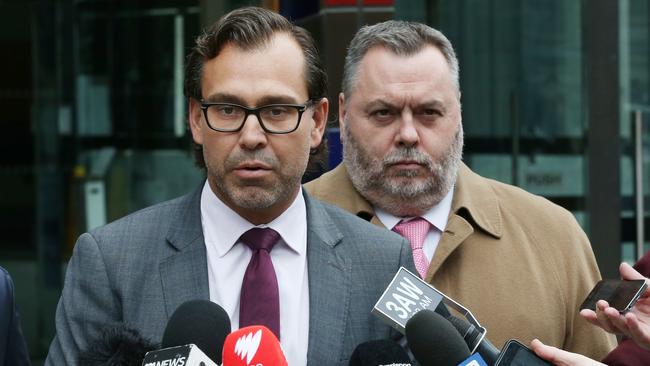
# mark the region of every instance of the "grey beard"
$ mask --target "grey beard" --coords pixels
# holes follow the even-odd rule
[[[390,153],[383,159],[372,157],[365,149],[352,135],[346,121],[344,129],[345,138],[343,159],[352,182],[357,191],[373,205],[386,211],[396,216],[414,216],[421,215],[440,202],[454,185],[462,157],[463,139],[462,125],[460,125],[452,143],[440,162],[434,162],[431,157],[413,147],[404,147]],[[414,171],[407,171],[391,174],[387,173],[387,169],[393,164],[402,160],[411,160],[415,161],[426,169],[427,178],[423,181],[408,180],[408,178],[417,177],[421,173]]]

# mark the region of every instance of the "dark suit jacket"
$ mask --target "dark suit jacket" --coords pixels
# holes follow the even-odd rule
[[[77,357],[108,323],[126,322],[138,329],[142,335],[156,342],[160,340],[169,316],[182,303],[191,299],[209,299],[206,251],[202,232],[199,191],[143,210],[81,236],[77,242],[67,270],[64,287],[56,314],[56,336],[51,345],[45,365],[77,365]],[[348,359],[356,345],[367,340],[387,338],[391,335],[389,327],[369,313],[400,266],[414,268],[409,244],[398,235],[376,227],[344,211],[311,198],[305,194],[308,227],[307,248],[310,305],[308,365],[348,365]]]
[[[15,305],[13,283],[8,273],[4,268],[0,267],[0,366],[14,366],[29,365],[29,358],[26,346],[21,329],[18,313]]]

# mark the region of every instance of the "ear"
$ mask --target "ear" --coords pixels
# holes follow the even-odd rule
[[[338,116],[340,139],[341,142],[344,142],[345,138],[344,127],[345,129],[345,122],[346,114],[347,112],[345,108],[345,97],[343,93],[341,92],[338,97],[338,105],[339,109],[338,112],[339,116]]]
[[[327,98],[322,98],[317,104],[313,106],[313,113],[312,118],[314,123],[312,127],[311,134],[311,149],[315,148],[319,146],[322,140],[324,132],[327,126],[327,119],[329,108],[329,103]]]
[[[189,109],[188,122],[192,135],[194,142],[199,145],[203,145],[203,139],[202,130],[204,125],[202,121],[203,117],[202,111],[199,102],[193,98],[189,98]]]

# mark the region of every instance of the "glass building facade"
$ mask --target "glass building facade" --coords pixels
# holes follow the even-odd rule
[[[646,224],[650,174],[650,0],[381,0],[261,1],[160,0],[140,1],[96,0],[0,0],[0,112],[0,177],[4,194],[0,195],[0,266],[6,267],[15,279],[24,330],[35,365],[43,361],[54,331],[54,312],[62,284],[65,265],[79,234],[141,208],[185,193],[200,185],[205,174],[195,167],[186,124],[186,104],[182,92],[184,58],[201,29],[229,10],[244,5],[259,5],[277,10],[312,31],[319,45],[330,79],[331,121],[329,166],[337,162],[336,104],[345,50],[355,31],[362,25],[388,19],[418,20],[440,29],[454,43],[460,62],[465,148],[464,161],[478,173],[543,196],[573,212],[589,236],[604,277],[615,277],[619,260],[632,261],[648,247]]]

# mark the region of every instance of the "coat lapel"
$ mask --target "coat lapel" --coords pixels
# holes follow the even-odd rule
[[[331,359],[333,355],[340,355],[342,351],[348,317],[350,294],[350,262],[337,246],[343,236],[319,202],[305,194],[307,209],[308,234],[307,241],[307,256],[308,264],[310,308],[309,313],[309,339],[307,361],[308,365],[318,365],[323,360]]]
[[[426,279],[429,283],[447,258],[476,230],[481,230],[499,239],[502,234],[502,220],[498,198],[490,186],[484,183],[484,179],[472,172],[465,164],[461,164],[458,173],[449,220],[429,267]]]
[[[168,242],[175,251],[172,255],[162,260],[159,266],[166,312],[168,318],[179,305],[186,301],[193,299],[209,299],[209,294],[206,252],[201,224],[200,201],[202,185],[197,191],[182,198],[171,228],[167,235]]]

